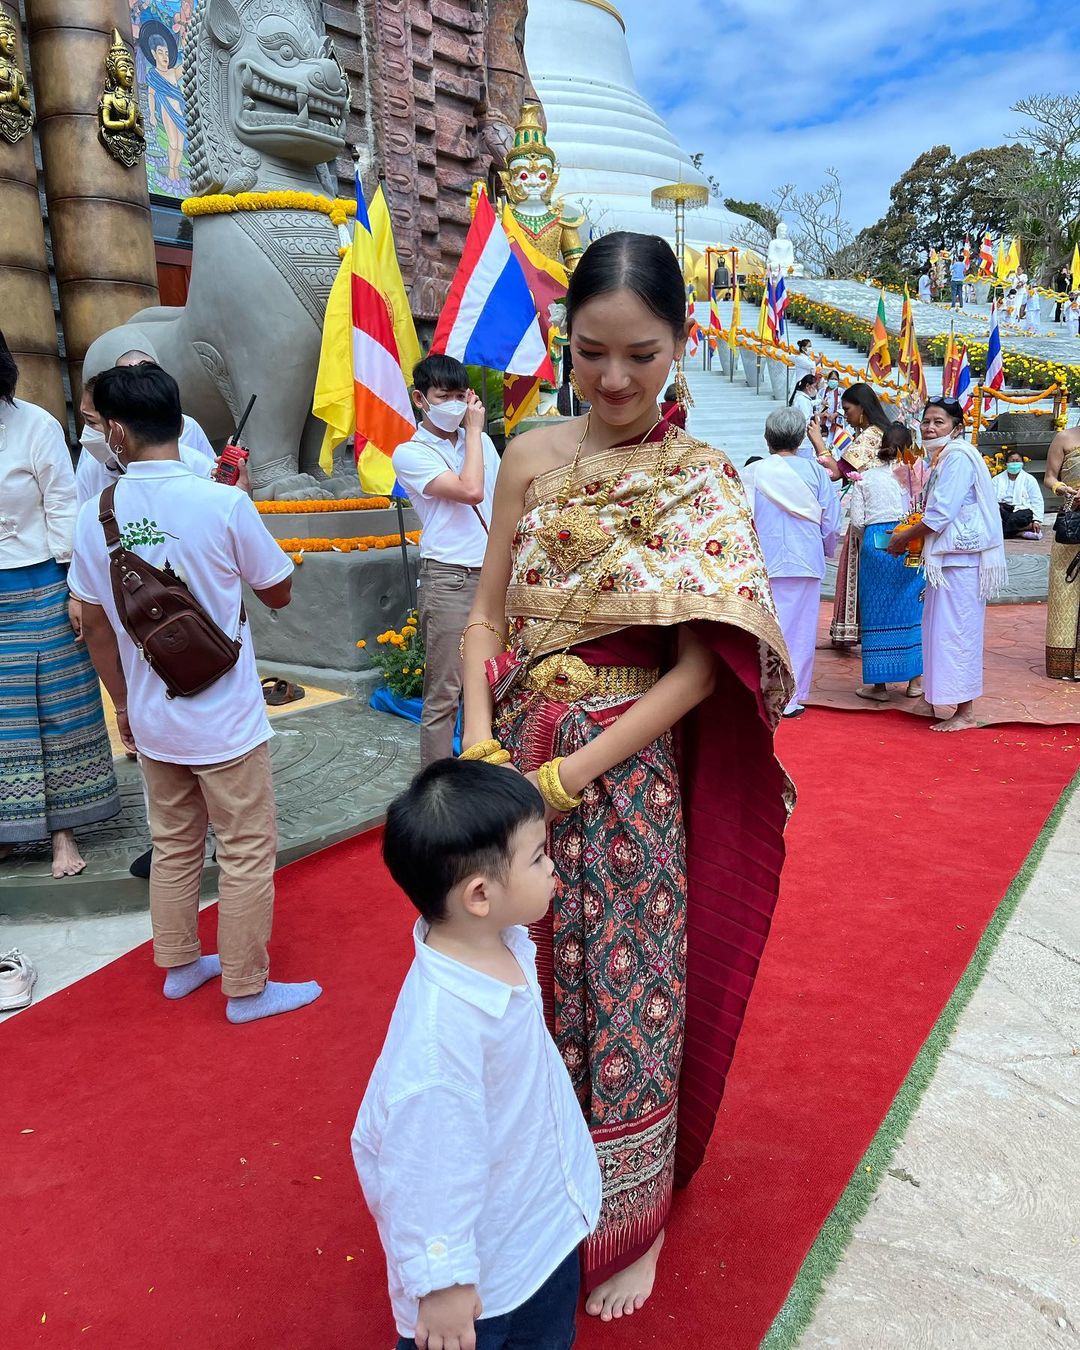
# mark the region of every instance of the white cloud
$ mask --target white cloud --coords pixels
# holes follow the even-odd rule
[[[905,0],[903,7],[892,5],[811,6],[791,0],[686,0],[666,8],[651,0],[619,0],[640,91],[667,121],[686,152],[704,151],[706,170],[718,178],[725,196],[766,201],[776,186],[791,180],[804,189],[820,184],[826,167],[836,166],[844,183],[847,214],[856,230],[878,218],[887,207],[889,187],[921,152],[943,142],[958,154],[1004,143],[1020,122],[1009,106],[1027,94],[1076,92],[1080,37],[1072,27],[1053,27],[1047,10],[1035,0],[1005,0],[985,8],[948,0]],[[678,32],[672,35],[672,9],[678,13]]]

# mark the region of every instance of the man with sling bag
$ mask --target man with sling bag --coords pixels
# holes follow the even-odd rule
[[[414,368],[413,402],[422,416],[415,437],[394,450],[393,467],[422,523],[418,611],[426,655],[420,745],[421,768],[452,753],[453,737],[462,685],[462,663],[459,646],[475,594],[484,555],[499,459],[495,447],[484,431],[484,406],[469,386],[467,370],[460,361],[445,355],[431,355]]]
[[[68,588],[82,604],[83,635],[92,661],[116,708],[118,726],[126,748],[138,751],[147,786],[153,857],[149,888],[155,964],[166,969],[165,996],[179,999],[220,974],[228,1020],[242,1023],[305,1006],[322,992],[316,983],[284,984],[267,980],[277,838],[269,750],[270,728],[250,640],[244,630],[242,583],[246,581],[263,603],[278,609],[290,602],[292,568],[244,492],[200,478],[181,462],[177,442],[182,423],[178,388],[171,376],[152,363],[102,372],[92,392],[108,447],[127,470],[113,488],[84,504],[77,521]],[[219,872],[218,955],[202,956],[196,927],[207,820],[214,825]]]

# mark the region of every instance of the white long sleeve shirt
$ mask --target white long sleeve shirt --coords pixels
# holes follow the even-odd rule
[[[1031,509],[1037,520],[1041,520],[1045,512],[1043,496],[1038,482],[1034,476],[1024,471],[1014,477],[1005,472],[994,476],[993,483],[997,500],[1012,505],[1015,510]]]
[[[825,558],[833,556],[837,545],[841,522],[841,510],[836,488],[821,465],[815,461],[793,456],[786,461],[811,488],[822,508],[821,521],[816,523],[786,511],[759,491],[755,494],[753,514],[769,577],[825,577]]]
[[[46,410],[17,399],[13,405],[0,399],[0,570],[28,566],[54,559],[58,564],[70,561],[77,508],[71,457],[62,427]]]
[[[862,472],[861,480],[852,484],[850,496],[850,522],[857,529],[863,529],[868,526],[899,521],[906,515],[909,509],[907,497],[893,472],[892,466],[879,463]]]
[[[477,1284],[485,1318],[507,1314],[532,1296],[597,1223],[602,1184],[595,1149],[563,1062],[546,1029],[535,968],[535,948],[523,927],[506,929],[503,936],[527,981],[517,988],[468,967],[425,945],[428,925],[421,919],[414,930],[415,958],[399,995],[382,1053],[373,1070],[352,1134],[352,1156],[385,1250],[390,1294],[399,1336],[413,1337],[420,1297],[454,1285]]]
[[[184,415],[178,443],[181,462],[201,479],[209,478],[213,470],[216,458],[213,448],[197,420]],[[84,449],[80,452],[75,471],[76,492],[79,506],[92,497],[97,498],[104,489],[119,479],[121,470],[108,468]]]

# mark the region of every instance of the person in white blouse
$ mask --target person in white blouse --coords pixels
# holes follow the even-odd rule
[[[886,552],[890,536],[910,510],[910,500],[896,473],[898,455],[912,448],[910,429],[896,421],[885,431],[876,457],[850,488],[850,526],[860,537],[860,577],[857,602],[863,685],[856,691],[860,698],[882,703],[889,702],[888,684],[905,683],[907,696],[917,698],[923,693],[921,625],[923,580],[917,568],[906,567],[905,561]]]
[[[815,459],[814,447],[809,437],[808,431],[811,420],[817,415],[817,402],[819,379],[814,371],[802,376],[798,381],[788,403],[789,407],[795,409],[803,416],[805,429],[803,439],[797,452],[802,458]]]
[[[986,603],[1007,583],[1008,571],[996,497],[989,472],[977,449],[963,437],[964,412],[957,401],[940,398],[929,401],[922,416],[922,444],[934,460],[921,522],[893,532],[888,548],[900,557],[912,541],[922,538],[926,583],[923,623],[926,702],[933,707],[954,706],[954,713],[934,723],[932,730],[951,732],[976,728],[974,701],[982,694],[985,616]]]
[[[431,1346],[568,1350],[574,1341],[579,1281],[578,1246],[597,1226],[602,1183],[595,1149],[565,1063],[547,1030],[536,972],[536,949],[525,927],[546,915],[555,890],[554,865],[546,853],[545,801],[526,777],[490,763],[446,758],[429,765],[389,807],[382,848],[389,871],[421,914],[413,931],[415,955],[393,1012],[383,1049],[370,1077],[352,1135],[352,1153],[362,1189],[384,1248],[399,1350]]]
[[[1007,454],[1006,471],[994,477],[993,483],[1001,515],[1004,538],[1040,539],[1042,535],[1043,514],[1045,509],[1042,492],[1038,480],[1024,469],[1025,460],[1021,451],[1013,450]]]
[[[73,831],[117,815],[121,806],[97,679],[85,650],[77,641],[68,618],[67,567],[71,557],[76,513],[74,478],[66,438],[60,424],[42,408],[15,398],[19,370],[0,332],[0,859],[10,854],[16,844],[51,837],[53,877],[78,875],[86,866]]]

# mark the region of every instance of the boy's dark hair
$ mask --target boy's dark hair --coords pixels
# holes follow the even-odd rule
[[[500,766],[457,759],[442,759],[426,767],[388,807],[383,843],[383,858],[392,876],[429,924],[445,920],[448,892],[467,878],[480,874],[504,881],[507,877],[512,836],[523,824],[544,818],[544,802],[538,790],[521,775]]]
[[[470,389],[470,383],[467,369],[464,364],[455,358],[442,354],[433,354],[424,358],[413,368],[413,386],[425,396],[432,388],[449,391]]]
[[[0,400],[13,405],[19,374],[17,365],[4,337],[0,330]]]
[[[113,368],[100,373],[92,389],[92,399],[97,412],[105,419],[121,421],[130,432],[137,446],[161,444],[179,437],[183,424],[179,390],[175,380],[157,364],[145,363],[137,365]]]

